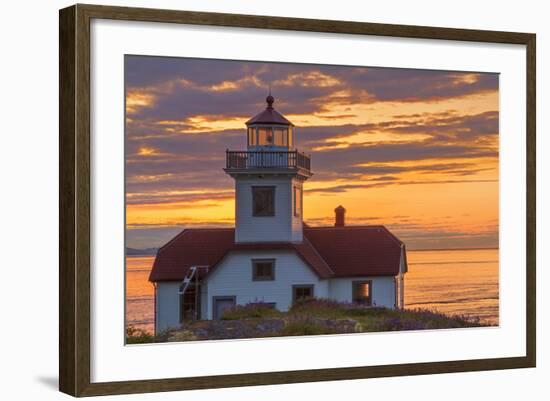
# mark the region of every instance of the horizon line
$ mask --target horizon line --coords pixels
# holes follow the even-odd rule
[[[428,251],[434,251],[457,250],[498,250],[501,248],[497,247],[483,247],[475,248],[464,247],[460,248],[434,248],[412,249],[408,249],[407,247],[407,251],[413,251],[417,252]],[[143,248],[138,248],[131,246],[125,246],[125,249],[131,249],[139,251],[141,250],[158,249],[162,247],[163,246],[151,246]]]

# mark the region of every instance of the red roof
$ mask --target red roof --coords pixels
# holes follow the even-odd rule
[[[321,278],[339,277],[396,275],[399,273],[402,243],[383,226],[345,226],[343,227],[322,227],[314,228],[304,227],[304,241],[300,243],[281,242],[245,243],[234,243],[234,228],[218,229],[187,229],[183,231],[165,245],[159,249],[149,279],[154,282],[183,280],[190,266],[210,266],[209,272],[213,271],[228,252],[241,252],[263,250],[292,250]]]
[[[158,250],[149,279],[151,281],[162,281],[183,280],[188,269],[192,266],[213,266],[218,263],[221,259],[234,244],[234,229],[186,229],[179,234]]]
[[[318,251],[321,256],[335,273],[336,276],[341,277],[390,275],[394,276],[398,274],[400,266],[402,242],[383,226],[341,226],[337,227],[330,227],[308,228],[304,229],[304,234]]]

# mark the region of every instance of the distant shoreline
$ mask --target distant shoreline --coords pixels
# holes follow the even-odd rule
[[[499,247],[483,247],[481,248],[439,248],[419,249],[407,249],[407,251],[421,252],[426,251],[458,251],[465,250],[463,251],[470,250],[499,250]]]
[[[148,248],[144,249],[128,248],[128,246],[125,250],[125,256],[156,256],[158,249],[159,248]]]
[[[485,247],[481,248],[440,248],[418,249],[407,249],[407,251],[412,252],[423,252],[446,251],[459,251],[482,250],[499,250],[499,247]],[[156,256],[158,248],[137,249],[135,248],[126,248],[126,256]]]

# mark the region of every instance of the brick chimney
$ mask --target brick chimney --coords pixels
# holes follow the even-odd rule
[[[346,210],[343,206],[339,205],[334,211],[335,211],[335,227],[341,227],[345,226],[345,214]]]

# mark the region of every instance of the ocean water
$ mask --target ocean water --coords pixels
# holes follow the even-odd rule
[[[126,256],[126,325],[130,324],[138,328],[144,329],[152,333],[154,330],[154,285],[147,280],[154,261],[155,256]]]
[[[421,308],[434,310],[451,315],[462,315],[479,318],[484,323],[498,326],[499,312],[499,276],[498,249],[484,249],[482,250],[448,250],[426,251],[408,251],[407,255],[409,271],[405,276],[405,308],[410,309]]]
[[[452,315],[462,315],[478,318],[486,324],[498,325],[499,313],[499,289],[498,280],[499,274],[498,249],[485,249],[481,250],[449,250],[407,251],[409,271],[405,276],[405,307],[409,309],[429,309]],[[154,287],[147,279],[155,256],[128,256],[126,275],[126,323],[152,332],[154,323]]]

